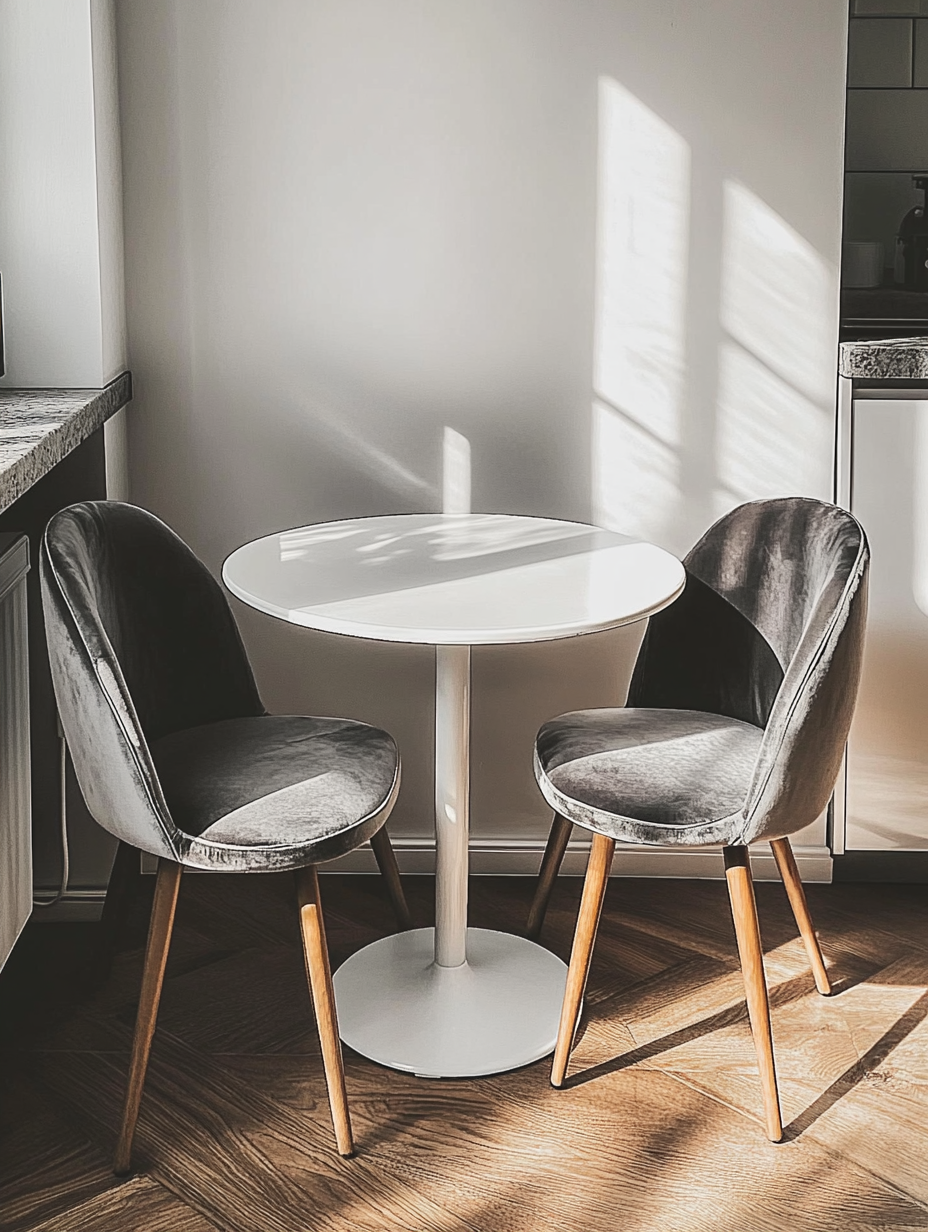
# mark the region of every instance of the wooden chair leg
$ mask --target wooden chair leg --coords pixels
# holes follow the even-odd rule
[[[812,968],[816,987],[819,993],[826,996],[831,994],[832,987],[809,911],[806,897],[789,839],[785,837],[771,842],[771,847],[801,936]]]
[[[579,1019],[590,963],[615,846],[615,840],[594,833],[578,919],[573,942],[552,1069],[551,1082],[554,1087],[561,1087],[565,1079],[571,1050]]]
[[[109,977],[114,959],[133,904],[137,896],[141,880],[140,852],[128,844],[120,841],[117,849],[107,888],[106,896],[100,922],[99,936],[94,967],[94,976],[101,984]]]
[[[551,894],[558,875],[572,830],[572,823],[559,814],[555,813],[543,857],[533,900],[526,925],[526,936],[535,941],[540,935]]]
[[[114,1161],[114,1173],[121,1176],[130,1172],[132,1145],[147,1069],[152,1038],[154,1033],[172,932],[182,870],[182,866],[162,858],[159,862],[147,944],[141,990],[134,1035],[126,1095]]]
[[[724,848],[725,869],[746,994],[746,999],[761,1079],[767,1133],[772,1142],[782,1141],[782,1125],[774,1059],[770,1016],[760,933],[747,846],[739,845]]]
[[[394,850],[385,826],[371,838],[370,842],[388,893],[400,932],[411,928],[411,917],[396,859]]]
[[[353,1156],[354,1147],[347,1100],[342,1052],[337,1023],[334,991],[325,934],[317,872],[314,865],[296,871],[301,930],[308,981],[314,1006],[322,1050],[325,1076],[338,1152],[344,1156]]]

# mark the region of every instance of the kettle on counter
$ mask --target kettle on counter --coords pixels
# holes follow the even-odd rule
[[[913,175],[913,182],[921,197],[920,202],[910,210],[901,221],[897,238],[897,251],[902,257],[902,283],[907,290],[928,291],[928,214],[926,210],[926,191],[928,187],[928,175]]]

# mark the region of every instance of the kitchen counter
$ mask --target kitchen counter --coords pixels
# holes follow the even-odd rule
[[[126,371],[102,389],[0,389],[0,512],[8,508],[131,399],[131,375]]]
[[[928,292],[907,290],[898,286],[884,286],[871,288],[841,288],[841,320],[864,320],[868,322],[892,319],[903,321],[928,321]]]
[[[841,296],[840,340],[849,342],[909,338],[928,334],[928,292],[909,291],[899,287],[890,286],[873,288],[842,288]]]
[[[928,381],[928,337],[915,337],[857,342],[843,342],[839,348],[839,373],[843,377],[855,380],[898,381]]]

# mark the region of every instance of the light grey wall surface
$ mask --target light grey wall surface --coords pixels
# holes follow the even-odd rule
[[[473,509],[586,519],[648,535],[681,553],[722,510],[750,496],[830,492],[847,17],[845,0],[584,0],[270,0],[117,0],[129,341],[136,396],[129,422],[132,499],[164,516],[215,569],[237,544],[275,529],[333,518],[438,508],[444,427],[465,435],[472,450]],[[549,818],[531,778],[531,743],[539,721],[565,709],[619,702],[640,630],[542,646],[481,651],[474,659],[474,833],[503,840],[542,836]],[[394,833],[431,832],[432,654],[427,650],[349,641],[294,629],[237,607],[267,705],[275,711],[342,713],[385,725],[398,738],[406,766]]]
[[[115,16],[115,0],[90,0],[94,134],[101,326],[101,385],[109,382],[126,369],[125,279],[123,238],[122,177]]]
[[[0,0],[0,271],[3,281],[6,371],[0,386],[98,388],[125,368],[121,212],[113,0]]]

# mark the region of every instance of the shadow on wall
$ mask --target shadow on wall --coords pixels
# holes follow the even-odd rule
[[[600,80],[597,273],[592,444],[592,517],[596,524],[653,539],[681,553],[691,544],[693,524],[705,524],[745,500],[788,493],[829,494],[832,450],[834,274],[815,250],[754,193],[732,179],[722,184],[719,302],[711,302],[705,282],[688,281],[690,244],[698,242],[691,229],[692,151],[682,136],[615,80]],[[703,345],[715,324],[718,392],[713,404],[695,405],[687,380],[688,346]],[[688,337],[687,322],[695,316],[701,323],[699,343]]]

